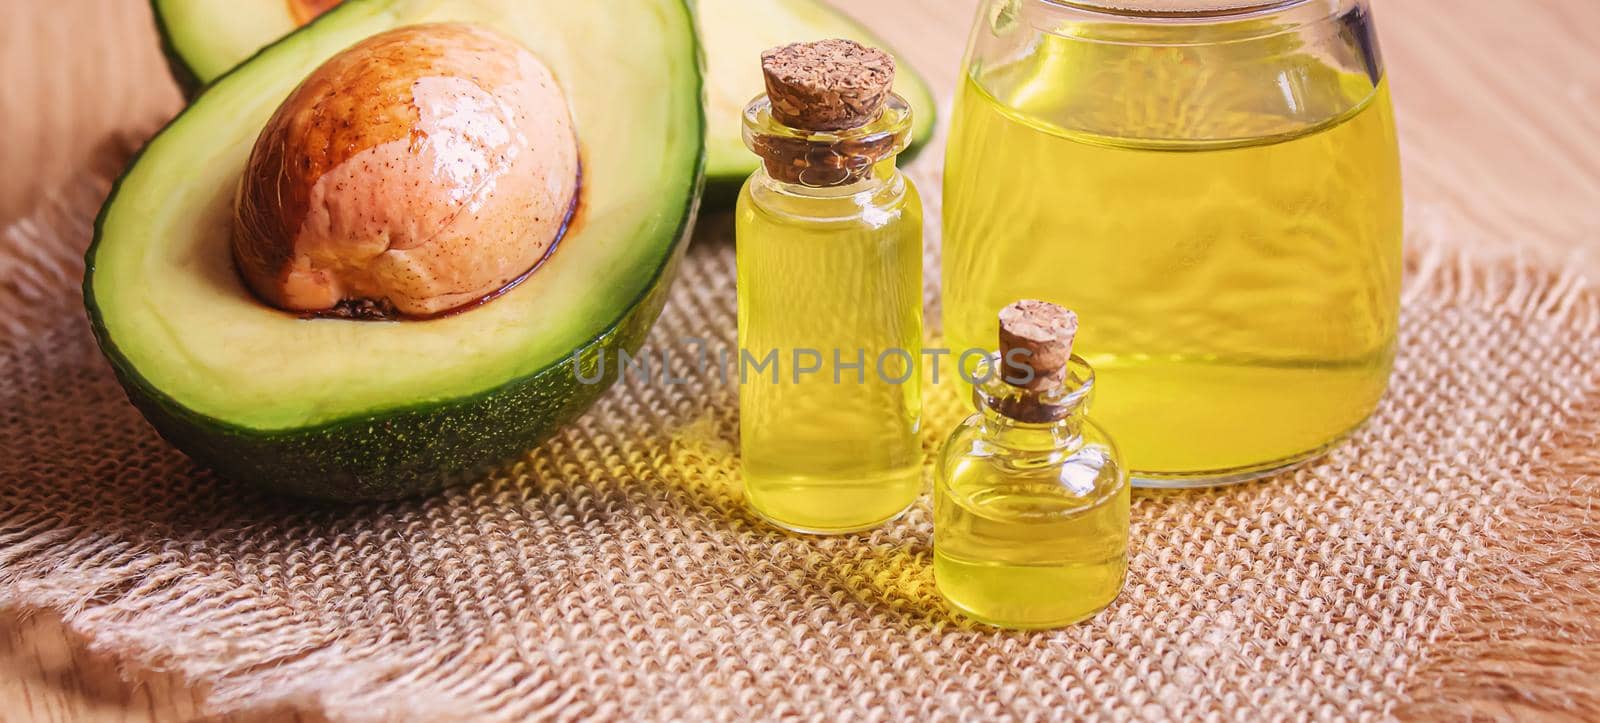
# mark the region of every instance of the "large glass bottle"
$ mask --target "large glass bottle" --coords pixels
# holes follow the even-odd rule
[[[1366,0],[985,0],[973,32],[946,162],[943,249],[944,327],[954,349],[981,348],[994,336],[995,310],[1019,296],[1044,299],[1073,308],[1087,320],[1078,345],[1104,382],[1096,415],[1121,443],[1139,485],[1188,486],[1249,479],[1318,454],[1364,421],[1385,391],[1394,353],[1401,265],[1402,201],[1391,105]]]
[[[766,161],[743,188],[736,212],[740,370],[740,432],[745,494],[751,508],[771,523],[794,531],[823,534],[847,533],[875,527],[902,514],[922,492],[920,370],[922,323],[922,208],[915,188],[896,168],[894,160],[910,141],[911,110],[904,100],[888,92],[891,75],[841,89],[845,93],[882,85],[880,103],[851,103],[860,117],[827,124],[846,126],[819,131],[804,118],[782,117],[771,96],[760,97],[745,111],[745,141]],[[804,98],[782,97],[779,104],[791,111],[805,108]]]

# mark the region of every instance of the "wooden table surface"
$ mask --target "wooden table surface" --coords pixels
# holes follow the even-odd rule
[[[1513,255],[1580,268],[1600,280],[1600,85],[1600,0],[1373,0],[1397,106],[1403,147],[1410,233],[1450,239],[1486,256]],[[0,110],[8,138],[0,150],[0,227],[24,215],[74,172],[104,159],[104,149],[151,129],[180,105],[160,57],[145,0],[6,0],[7,18],[0,26]],[[27,618],[0,610],[0,720],[188,720],[198,716],[200,692],[169,676],[141,675],[136,685],[124,682],[114,661],[92,654],[48,614]],[[872,26],[925,74],[946,100],[953,88],[975,0],[833,0]]]

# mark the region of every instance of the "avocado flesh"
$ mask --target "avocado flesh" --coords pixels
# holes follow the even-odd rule
[[[551,0],[352,0],[221,78],[148,144],[106,203],[87,260],[85,300],[98,338],[134,402],[173,444],[228,476],[299,494],[340,499],[395,497],[421,492],[470,476],[510,457],[579,413],[604,389],[576,382],[573,355],[590,362],[603,346],[637,347],[659,310],[694,212],[702,163],[703,120],[693,20],[684,0],[634,0],[634,12]],[[284,97],[325,59],[368,36],[403,24],[477,21],[521,42],[551,67],[566,93],[580,138],[584,168],[580,218],[545,263],[522,283],[485,305],[442,319],[388,323],[303,319],[271,309],[249,295],[233,269],[229,248],[233,193],[255,138]]]
[[[697,0],[697,10],[707,61],[707,201],[729,202],[749,175],[756,170],[759,160],[743,143],[743,111],[750,101],[765,89],[759,58],[764,50],[790,43],[835,38],[849,38],[873,47],[894,51],[855,21],[814,0]],[[898,53],[895,89],[913,107],[913,144],[906,158],[930,138],[935,124],[936,104],[928,85]]]
[[[287,0],[238,0],[231,2],[212,0],[152,0],[152,8],[174,74],[187,91],[193,92],[217,79],[261,49],[294,31],[298,24],[291,14]]]
[[[742,110],[764,87],[759,58],[763,50],[793,42],[845,37],[886,50],[888,46],[850,18],[815,0],[697,0],[695,4],[706,57],[707,173],[707,201],[720,206],[730,202],[746,178],[756,170],[759,159],[745,147],[742,137]],[[183,82],[207,83],[265,44],[294,29],[286,0],[238,0],[226,3],[209,0],[153,0],[173,68]],[[915,112],[912,146],[907,155],[915,153],[932,136],[937,106],[928,85],[899,57],[896,91],[909,101]]]

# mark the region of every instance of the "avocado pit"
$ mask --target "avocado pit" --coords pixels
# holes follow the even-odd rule
[[[237,267],[250,289],[267,304],[298,313],[345,318],[412,318],[440,315],[495,295],[533,270],[557,243],[577,199],[579,173],[578,146],[567,101],[550,70],[522,46],[489,30],[458,23],[408,26],[376,35],[331,58],[290,94],[257,138],[236,197],[232,246]]]

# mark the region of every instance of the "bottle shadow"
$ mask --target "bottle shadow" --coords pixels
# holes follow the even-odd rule
[[[838,602],[842,608],[860,606],[866,618],[895,623],[897,627],[933,629],[971,626],[950,610],[938,592],[933,573],[931,540],[883,542],[869,537],[864,544],[857,544],[851,553],[830,555],[813,573],[812,580],[820,591],[839,591]],[[920,531],[924,526],[913,521],[899,523]],[[892,529],[889,536],[900,537]]]
[[[728,544],[745,547],[768,581],[777,583],[781,597],[802,609],[830,608],[843,619],[891,623],[902,628],[940,628],[967,624],[951,615],[938,592],[933,579],[931,511],[925,495],[900,519],[870,531],[840,536],[805,535],[777,528],[750,510],[744,499],[738,451],[738,421],[737,404],[712,404],[665,430],[666,464],[657,479],[677,500],[675,505],[687,513],[685,517],[716,529],[711,532]]]

